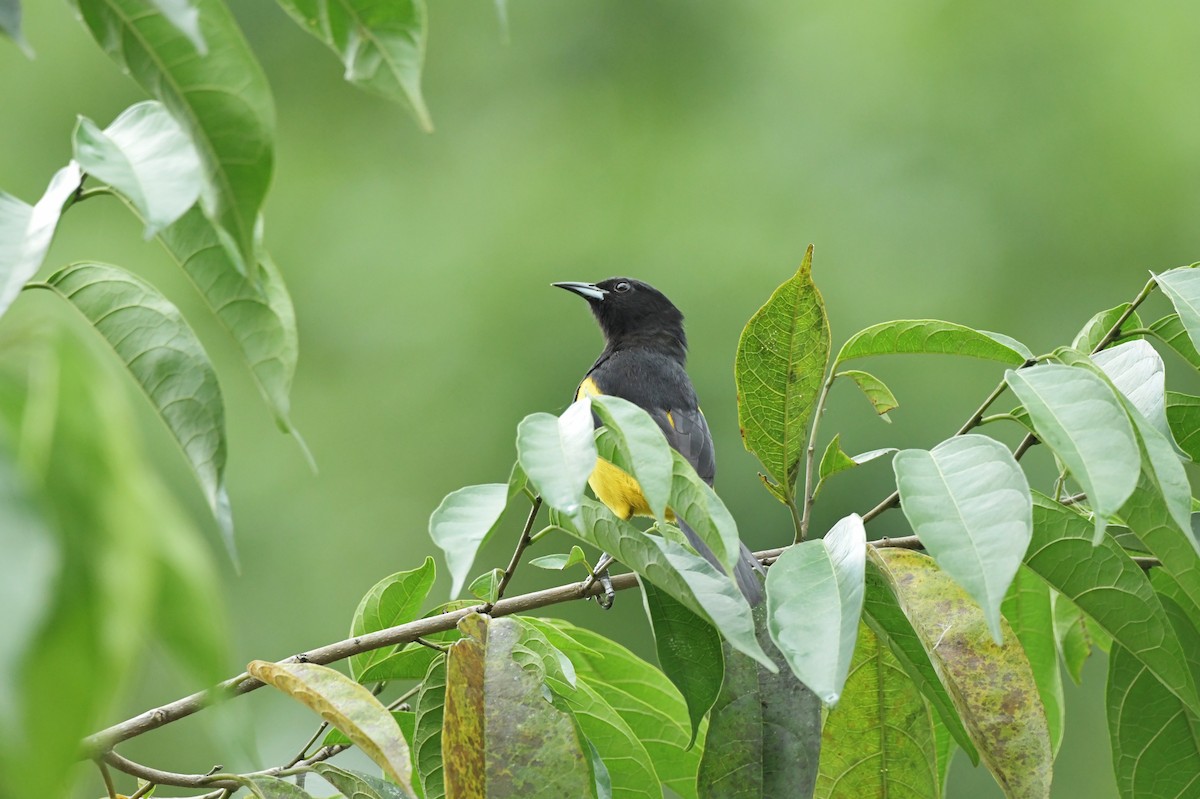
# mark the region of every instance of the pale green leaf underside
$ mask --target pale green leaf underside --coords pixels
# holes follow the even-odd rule
[[[544,413],[535,413],[524,418],[518,425],[517,438],[518,461],[542,499],[551,507],[569,514],[576,512],[582,499],[588,479],[596,464],[597,455],[590,401],[586,398],[575,402],[559,417]]]
[[[435,544],[443,550],[452,582],[450,598],[457,596],[466,580],[478,550],[494,530],[508,503],[509,493],[507,484],[485,484],[461,488],[446,496],[431,516],[429,523],[429,533]]]
[[[54,175],[41,199],[33,207],[14,197],[0,192],[0,316],[4,313],[19,294],[25,284],[35,276],[48,251],[64,205],[82,183],[82,174],[78,164],[73,161]]]

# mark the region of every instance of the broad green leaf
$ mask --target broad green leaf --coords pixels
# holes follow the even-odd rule
[[[49,277],[46,284],[76,307],[107,341],[135,379],[179,445],[201,487],[222,534],[231,558],[236,562],[232,519],[224,479],[226,453],[224,405],[216,374],[201,343],[176,308],[149,283],[119,268],[95,263],[79,263],[64,268]]]
[[[53,176],[45,193],[33,207],[14,197],[0,192],[0,316],[4,313],[16,298],[26,283],[34,277],[48,252],[64,206],[81,185],[83,177],[78,164],[73,161]]]
[[[551,519],[569,534],[610,554],[617,560],[660,588],[694,613],[709,621],[732,646],[773,670],[774,665],[764,652],[755,636],[750,606],[732,578],[717,571],[708,561],[678,543],[644,533],[628,522],[619,519],[601,504],[585,499],[578,513],[578,523],[560,514]]]
[[[1200,271],[1193,265],[1173,269],[1154,277],[1158,286],[1171,302],[1194,348],[1200,348]]]
[[[1083,667],[1091,653],[1092,643],[1086,616],[1079,607],[1060,593],[1052,589],[1051,593],[1052,601],[1054,632],[1060,659],[1068,674],[1076,685],[1081,684]]]
[[[24,38],[21,28],[22,13],[20,0],[0,0],[0,32],[8,36],[22,51],[31,60],[34,56],[33,49]]]
[[[863,601],[866,542],[864,523],[856,513],[837,522],[824,538],[804,542],[785,549],[768,572],[766,584],[767,593],[768,627],[772,639],[796,676],[828,705],[835,705],[838,701],[851,664]]]
[[[1114,645],[1110,658],[1106,695],[1111,746],[1118,787],[1122,799],[1139,799],[1145,797],[1186,799],[1193,796],[1200,781],[1200,718],[1160,683],[1145,664],[1120,645]]]
[[[785,797],[800,799],[811,797],[817,777],[821,743],[822,706],[819,698],[796,677],[778,651],[771,651],[778,670],[773,673],[725,644],[725,673],[721,692],[711,712],[697,779],[698,799],[759,799],[763,797]],[[769,647],[765,607],[759,604],[754,612],[760,642]]]
[[[535,413],[524,418],[518,426],[517,437],[518,460],[530,483],[550,507],[571,515],[577,512],[589,477],[596,465],[597,453],[594,437],[594,429],[589,398],[575,401],[559,418],[546,413]]]
[[[943,795],[948,795],[948,777],[953,757],[956,751],[955,740],[938,715],[932,715],[935,740],[935,746],[937,754],[938,782]]]
[[[1106,526],[1133,492],[1140,467],[1140,457],[1131,424],[1119,399],[1104,380],[1086,369],[1056,364],[1046,364],[1023,370],[1006,372],[1005,380],[1025,407],[1038,437],[1052,449],[1086,493],[1096,513],[1094,543],[1099,544]]]
[[[1054,631],[1051,588],[1024,565],[1017,573],[1002,606],[1003,615],[1011,626],[1025,652],[1034,676],[1046,714],[1052,752],[1056,757],[1062,741],[1065,718],[1065,704],[1058,660],[1057,642]]]
[[[1181,450],[1193,461],[1200,461],[1200,397],[1169,391],[1166,394],[1166,415],[1175,441]]]
[[[743,441],[747,449],[758,457],[770,477],[787,492],[792,492],[808,433],[808,422],[825,376],[830,347],[830,332],[822,298],[812,279],[813,248],[810,244],[796,274],[781,285],[747,323],[740,336],[735,361],[739,422]]]
[[[659,662],[663,672],[677,688],[686,702],[691,729],[688,745],[692,744],[705,717],[719,694],[724,670],[720,636],[709,623],[648,581],[640,580],[644,608],[651,625]]]
[[[328,782],[346,799],[409,799],[410,795],[393,783],[375,776],[340,767],[324,762],[313,765],[310,770],[318,774]]]
[[[431,663],[422,683],[416,704],[416,722],[413,740],[414,755],[422,791],[426,799],[443,799],[446,795],[442,749],[442,730],[445,712],[447,677],[447,658],[440,656]]]
[[[530,565],[547,570],[564,570],[576,564],[585,562],[585,556],[582,549],[577,546],[572,546],[570,553],[553,554],[532,559],[529,561]]]
[[[969,756],[973,764],[978,764],[979,756],[946,689],[924,646],[898,601],[884,574],[886,567],[874,546],[867,550],[863,612],[863,620],[872,630],[880,642],[887,645],[892,655],[924,697],[948,734]]]
[[[1161,357],[1151,344],[1143,340],[1133,340],[1110,348],[1091,356],[1093,363],[1101,368],[1115,387],[1126,397],[1136,410],[1160,432],[1168,441],[1172,440],[1165,412],[1165,367]]]
[[[498,597],[498,591],[500,583],[504,575],[504,570],[496,567],[478,577],[469,585],[468,590],[475,597],[485,602],[495,602]]]
[[[280,430],[294,436],[303,450],[304,445],[290,419],[290,390],[297,363],[298,340],[293,306],[279,269],[265,252],[260,252],[258,267],[246,276],[221,243],[217,230],[197,205],[193,206],[186,214],[159,234],[158,239],[172,259],[187,275],[207,305],[235,342]]]
[[[312,799],[308,793],[295,784],[280,778],[268,775],[234,775],[230,778],[243,785],[257,799]]]
[[[439,651],[416,642],[399,646],[387,656],[377,660],[357,676],[361,683],[403,679],[420,680],[427,672],[434,660],[442,656]],[[477,606],[479,602],[464,599],[452,601],[429,611],[421,617],[427,619],[446,613]],[[423,637],[429,642],[448,644],[458,640],[462,636],[455,627],[444,631],[429,634]]]
[[[417,618],[435,579],[435,565],[432,557],[427,557],[421,567],[393,574],[377,582],[362,598],[354,614],[349,635],[355,637],[378,631],[409,622]],[[379,663],[395,651],[397,647],[387,647],[351,656],[350,661],[351,674],[361,681],[363,673],[372,666]]]
[[[671,449],[657,423],[640,407],[617,396],[596,396],[592,402],[592,410],[610,432],[618,457],[614,462],[636,478],[654,516],[661,521],[665,518],[666,507],[671,498],[673,463]]]
[[[948,354],[975,357],[1020,366],[1027,361],[1027,349],[1007,338],[998,339],[995,335],[953,323],[935,320],[895,320],[874,325],[856,333],[844,344],[835,361],[836,365],[852,359],[877,355],[914,353],[919,354]]]
[[[441,743],[446,794],[451,797],[519,796],[526,797],[586,797],[591,795],[593,783],[585,743],[580,737],[571,716],[545,700],[543,678],[514,660],[514,649],[522,635],[519,621],[506,618],[493,620],[474,613],[458,623],[464,637],[452,646],[447,661],[447,683]]]
[[[152,0],[153,5],[182,33],[190,40],[200,55],[207,55],[208,49],[200,29],[200,19],[195,0]]]
[[[488,484],[464,487],[447,495],[430,517],[429,534],[434,543],[442,549],[452,581],[451,598],[458,595],[469,574],[477,552],[496,530],[509,503],[520,489],[516,479],[507,484]],[[515,477],[519,470],[514,470]]]
[[[394,718],[369,690],[331,668],[310,663],[274,663],[253,660],[246,668],[251,675],[287,694],[318,714],[332,726],[340,730],[366,755],[382,768],[387,776],[411,794],[412,769],[409,749]]]
[[[890,423],[887,413],[899,407],[898,401],[887,386],[878,378],[867,372],[859,370],[847,370],[836,373],[836,377],[850,377],[868,399],[878,415]]]
[[[1097,313],[1087,322],[1073,340],[1071,345],[1072,349],[1087,353],[1092,353],[1113,327],[1129,308],[1129,302]],[[1130,329],[1140,327],[1141,323],[1135,312],[1123,323],[1123,328]]]
[[[306,30],[335,52],[345,67],[345,80],[386,99],[400,103],[410,108],[424,131],[431,132],[433,127],[421,90],[421,73],[425,56],[427,29],[427,13],[424,0],[399,0],[383,3],[372,0],[280,0],[280,5]]]
[[[814,497],[818,495],[826,479],[831,476],[897,451],[895,448],[883,448],[869,451],[853,456],[847,455],[840,446],[840,434],[836,434],[827,447],[819,463],[818,480],[814,492]]]
[[[685,521],[725,568],[732,570],[741,558],[741,543],[737,526],[733,516],[717,494],[696,472],[690,463],[679,452],[672,450],[673,474],[672,490],[670,499],[671,509],[677,517]]]
[[[853,659],[842,699],[830,713],[822,733],[822,750],[815,796],[819,799],[861,799],[865,797],[888,797],[892,799],[938,799],[941,794],[933,718],[920,693],[887,647],[880,642],[866,625],[860,625]]]
[[[524,617],[522,621],[538,628],[574,665],[579,679],[601,695],[640,739],[662,784],[684,799],[696,799],[696,773],[700,756],[699,747],[688,749],[690,742],[688,712],[683,699],[662,673],[621,645],[594,632],[557,619],[535,619]]]
[[[107,183],[131,201],[146,224],[146,238],[151,237],[184,215],[200,197],[204,181],[201,161],[188,135],[161,103],[146,100],[127,108],[103,131],[87,117],[80,117],[73,135],[74,156],[86,173]]]
[[[1195,369],[1200,369],[1200,352],[1193,343],[1178,314],[1171,314],[1154,322],[1149,328],[1159,338]]]
[[[983,761],[1009,799],[1048,797],[1053,759],[1045,714],[1028,660],[1006,621],[1000,618],[1001,644],[995,643],[989,634],[990,622],[958,584],[929,557],[909,550],[882,549],[879,556],[886,565],[886,576],[942,678]]]
[[[1144,572],[1109,537],[1091,550],[1091,526],[1087,519],[1038,493],[1034,505],[1034,537],[1026,558],[1027,566],[1095,621],[1099,627],[1146,665],[1154,675],[1186,704],[1200,711],[1200,703],[1180,645]]]
[[[189,35],[178,28],[154,0],[72,0],[91,34],[102,49],[151,95],[162,102],[191,138],[203,164],[207,186],[201,197],[206,215],[219,225],[225,241],[240,260],[239,271],[246,274],[257,261],[256,225],[273,170],[274,109],[268,83],[226,5],[218,0],[196,0],[199,33],[209,50],[202,56]]]
[[[1001,641],[1000,606],[1032,535],[1030,490],[1024,474],[1005,445],[985,436],[971,434],[948,439],[930,451],[904,450],[894,455],[893,464],[904,513],[930,555],[980,604],[995,642]]]

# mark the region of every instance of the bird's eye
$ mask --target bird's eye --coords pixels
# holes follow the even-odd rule
[[[625,281],[621,281],[614,286],[614,290],[617,292],[622,293],[629,291],[631,287],[630,283]]]

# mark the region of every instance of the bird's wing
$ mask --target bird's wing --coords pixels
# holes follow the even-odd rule
[[[715,478],[715,452],[712,437],[704,415],[698,407],[690,409],[654,409],[650,414],[659,425],[671,447],[680,452],[707,484],[712,485]]]

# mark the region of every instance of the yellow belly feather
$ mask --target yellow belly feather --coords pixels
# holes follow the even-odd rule
[[[617,515],[624,519],[628,519],[635,515],[644,516],[652,516],[653,514],[636,479],[624,470],[605,460],[598,458],[596,466],[589,478],[589,484],[598,499]],[[603,393],[589,376],[579,386],[576,398],[601,396]],[[674,517],[668,509],[668,518]]]

